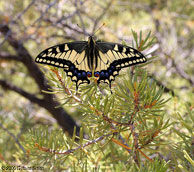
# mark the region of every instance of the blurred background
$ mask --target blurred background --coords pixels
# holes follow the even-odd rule
[[[145,67],[150,75],[156,82],[159,86],[163,86],[166,96],[171,98],[166,109],[167,116],[171,116],[173,122],[173,113],[179,111],[182,116],[187,115],[186,108],[194,109],[194,13],[194,0],[188,0],[106,0],[26,0],[1,0],[0,3],[0,126],[0,130],[7,131],[18,131],[17,137],[27,128],[33,127],[37,125],[48,125],[62,128],[65,132],[72,133],[74,124],[79,126],[79,120],[81,115],[75,107],[66,107],[54,108],[60,104],[60,100],[54,95],[45,93],[40,90],[49,90],[50,87],[46,78],[42,71],[44,69],[39,65],[35,64],[34,60],[38,53],[50,46],[65,42],[80,40],[87,40],[88,35],[93,35],[98,28],[105,23],[105,25],[94,35],[99,39],[104,41],[121,43],[125,41],[127,45],[131,46],[133,39],[131,29],[137,32],[142,31],[143,38],[151,31],[152,36],[156,36],[156,42],[153,46],[146,49],[146,53],[154,52],[151,54],[158,57]],[[0,136],[4,137],[1,132]]]

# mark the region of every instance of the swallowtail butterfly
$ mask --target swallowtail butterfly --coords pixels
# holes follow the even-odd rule
[[[147,61],[145,56],[141,53],[135,49],[121,44],[115,43],[97,41],[96,42],[92,36],[89,36],[88,41],[80,41],[65,43],[53,46],[43,51],[36,57],[35,61],[38,63],[50,65],[60,68],[63,68],[67,75],[71,77],[71,80],[76,83],[76,89],[78,89],[79,85],[85,83],[90,83],[89,78],[93,76],[97,78],[97,84],[102,82],[107,83],[111,88],[111,82],[115,80],[115,78],[119,73],[119,71],[123,68],[141,63],[143,63]]]

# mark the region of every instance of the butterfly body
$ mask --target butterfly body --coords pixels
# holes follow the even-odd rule
[[[63,68],[67,75],[70,76],[72,81],[76,82],[76,89],[81,84],[85,83],[90,84],[90,77],[97,77],[97,84],[102,82],[107,83],[111,88],[111,82],[115,80],[115,78],[119,73],[119,71],[123,68],[140,63],[143,63],[147,61],[144,55],[135,49],[121,44],[107,42],[95,41],[91,35],[87,41],[80,41],[61,44],[51,47],[43,51],[36,57],[35,61],[38,63],[50,65],[61,68]]]

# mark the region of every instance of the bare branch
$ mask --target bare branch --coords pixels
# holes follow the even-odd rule
[[[185,72],[180,66],[176,64],[174,60],[172,60],[172,62],[173,68],[174,66],[177,72],[181,77],[185,79],[194,87],[194,78],[191,77],[186,73]]]
[[[175,95],[178,96],[178,95],[175,94],[173,89],[171,89],[166,86],[160,81],[157,79],[156,78],[156,77],[153,73],[151,76],[152,80],[153,78],[154,80],[158,86],[164,88],[164,92],[168,93],[171,92],[174,97]]]
[[[48,22],[55,27],[57,27],[64,30],[64,28],[67,28],[71,30],[80,34],[91,35],[89,33],[85,31],[85,33],[76,25],[74,24],[70,25],[63,21],[60,22],[52,20],[49,18],[45,19],[46,22]]]
[[[110,0],[109,2],[103,10],[101,14],[97,17],[94,23],[92,33],[94,33],[96,29],[96,27],[97,27],[99,22],[103,17],[106,13],[110,7],[113,1],[114,0]]]
[[[44,76],[42,72],[35,63],[31,56],[27,50],[19,40],[17,40],[12,34],[10,35],[9,35],[8,39],[7,39],[10,44],[16,51],[19,57],[16,57],[18,58],[12,56],[13,59],[20,59],[21,62],[26,66],[28,70],[31,75],[35,80],[41,91],[42,90],[49,90],[47,89],[51,87],[47,84],[48,82]],[[7,25],[4,25],[0,26],[0,32],[1,32],[5,35],[9,32],[11,31]],[[42,93],[44,96],[48,98],[49,96],[48,94]],[[9,56],[6,58],[10,57],[11,59],[11,55],[6,54]],[[5,52],[4,54],[4,59],[5,57]]]
[[[35,2],[37,0],[32,0],[26,8],[24,9],[17,15],[15,17],[11,22],[12,23],[21,18],[24,14],[25,13],[26,13]]]
[[[26,13],[35,2],[37,0],[32,0],[30,4],[21,12],[17,15],[16,16],[14,19],[9,22],[9,25],[11,25],[16,22],[16,20],[20,19],[22,16],[22,14],[23,16],[25,12]],[[11,30],[8,32],[7,32],[5,36],[3,41],[0,43],[0,48],[8,38],[10,36],[11,32]]]
[[[22,60],[21,56],[12,55],[8,53],[4,52],[0,52],[0,59],[7,60],[12,60],[21,61]]]
[[[11,83],[10,83],[5,80],[0,79],[0,85],[5,89],[11,90],[18,93],[19,94],[32,102],[37,104],[41,106],[42,106],[43,102],[44,101],[40,99],[35,96],[34,95],[27,92]]]
[[[39,22],[49,10],[50,8],[54,6],[57,2],[56,0],[54,1],[49,4],[48,5],[44,12],[42,12],[41,16],[34,22],[33,22],[31,26],[32,26]]]
[[[76,12],[80,20],[83,31],[85,37],[85,35],[86,31],[84,22],[83,21],[82,17],[80,13],[80,10],[78,6],[78,0],[75,0],[75,2]]]
[[[180,64],[177,64],[175,60],[176,58],[171,57],[170,52],[163,52],[162,47],[160,51],[163,56],[164,57],[168,57],[168,62],[170,62],[171,63],[166,63],[164,59],[163,62],[164,66],[165,65],[167,69],[175,69],[176,73],[177,74],[182,78],[188,81],[192,86],[193,88],[194,86],[194,78],[191,76],[190,76],[184,71],[183,66],[178,65]],[[162,46],[163,36],[164,33],[160,32],[160,27],[161,23],[160,20],[156,19],[153,16],[153,21],[155,25],[156,31],[156,35],[158,38],[158,44],[159,42],[160,46]],[[188,52],[183,52],[185,53],[182,58],[185,59],[191,55],[193,51],[192,47]],[[179,47],[177,51],[180,49],[182,51],[184,48]],[[177,40],[177,42],[176,43],[180,45]],[[181,52],[182,54],[184,53],[182,52]],[[191,38],[192,40],[192,35]],[[150,12],[152,12],[151,10]]]
[[[25,65],[28,70],[30,75],[34,79],[40,90],[40,91],[43,90],[47,91],[51,89],[52,88],[48,85],[48,81],[45,77],[43,73],[38,66],[34,61],[32,57],[29,53],[28,51],[20,41],[16,39],[12,33],[10,28],[6,25],[0,25],[0,31],[5,37],[9,31],[10,33],[7,39],[9,43],[15,50],[17,54],[16,56],[11,55],[3,53],[1,53],[1,58],[7,59],[11,59],[20,61]],[[7,87],[19,93],[25,97],[32,100],[34,102],[41,104],[41,107],[44,107],[47,111],[51,113],[56,120],[57,120],[59,124],[64,130],[64,131],[68,131],[71,135],[73,133],[74,127],[75,125],[77,129],[77,134],[79,130],[79,128],[74,121],[67,113],[62,107],[57,108],[60,104],[56,99],[55,95],[49,94],[42,92],[40,93],[43,95],[43,99],[41,101],[34,96],[21,90],[14,86],[7,83],[2,80],[1,79],[1,84],[5,87]],[[5,56],[8,55],[7,57]]]

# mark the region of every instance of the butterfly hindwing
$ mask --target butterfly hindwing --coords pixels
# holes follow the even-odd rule
[[[67,75],[68,76],[70,76],[72,81],[76,82],[77,89],[79,85],[83,83],[89,83],[90,82],[87,77],[87,74],[86,69],[87,71],[89,70],[87,62],[86,54],[87,42],[85,41],[76,41],[78,42],[74,42],[61,44],[48,48],[40,53],[36,58],[35,61],[38,63],[50,65],[61,68],[63,68]]]
[[[97,54],[98,58],[98,65],[96,70],[99,71],[99,76],[98,83],[103,82],[108,83],[111,87],[111,82],[115,80],[115,78],[119,73],[119,71],[123,68],[140,63],[142,63],[147,61],[144,55],[135,49],[124,45],[120,44],[105,42],[99,42],[97,41],[96,43],[96,47],[98,51],[96,54]],[[102,69],[104,70],[99,70]]]

